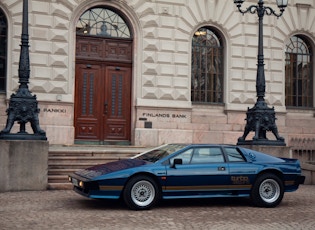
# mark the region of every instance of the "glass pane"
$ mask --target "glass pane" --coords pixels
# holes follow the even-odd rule
[[[80,17],[76,27],[76,30],[78,34],[94,35],[99,36],[109,37],[126,38],[131,38],[131,34],[128,26],[122,17],[113,11],[109,9],[103,8],[94,8],[88,10],[84,13]]]
[[[178,155],[173,158],[170,159],[170,164],[173,165],[174,161],[174,159],[182,159],[184,165],[185,164],[189,164],[191,159],[191,156],[193,152],[193,149],[189,149]]]
[[[286,104],[287,106],[306,107],[313,107],[313,76],[312,51],[311,47],[305,38],[301,36],[292,36],[286,46],[286,57],[285,76],[286,84],[285,82]]]
[[[221,148],[217,147],[213,147],[209,148],[196,148],[194,151],[193,158],[192,156],[191,162],[192,164],[197,163],[220,163],[224,162],[224,158],[222,153]]]
[[[220,36],[209,28],[203,27],[196,31],[192,40],[192,68],[191,73],[192,77],[191,88],[191,99],[193,102],[206,103],[223,103],[223,51],[222,42]]]
[[[228,160],[232,162],[243,162],[245,161],[241,153],[235,148],[225,148],[225,151],[228,157]]]

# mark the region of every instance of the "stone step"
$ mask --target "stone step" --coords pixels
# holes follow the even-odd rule
[[[71,189],[73,188],[72,184],[68,180],[68,175],[76,171],[87,168],[92,166],[122,159],[126,159],[131,157],[148,149],[143,147],[125,146],[82,146],[77,145],[75,146],[50,146],[49,150],[48,163],[48,189],[55,190]]]
[[[71,168],[62,168],[60,169],[49,169],[48,172],[48,176],[55,175],[68,175],[78,170],[79,169]]]
[[[51,166],[63,164],[72,164],[74,165],[79,164],[83,162],[86,163],[90,163],[91,165],[107,163],[107,162],[114,161],[122,159],[126,159],[129,158],[125,156],[117,157],[113,156],[101,157],[82,157],[70,156],[72,157],[67,156],[65,157],[49,157],[48,161],[48,165]]]
[[[69,182],[65,183],[48,183],[48,185],[47,189],[52,190],[69,190],[73,189],[73,185]]]
[[[48,179],[49,183],[66,183],[70,182],[68,180],[68,175],[66,174],[62,175],[48,175]]]
[[[54,151],[50,151],[49,154],[50,157],[74,156],[79,157],[104,157],[108,156],[117,157],[123,156],[127,157],[131,157],[139,153],[138,151],[136,152],[124,151],[126,152],[108,151],[91,151],[85,152],[84,150],[82,151],[72,151],[74,150],[66,152],[64,151],[60,152]]]

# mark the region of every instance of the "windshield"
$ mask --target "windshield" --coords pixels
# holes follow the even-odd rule
[[[168,156],[173,153],[185,147],[187,145],[181,144],[168,144],[154,149],[139,155],[134,157],[134,159],[138,159],[146,161],[153,162],[153,163],[163,158]]]

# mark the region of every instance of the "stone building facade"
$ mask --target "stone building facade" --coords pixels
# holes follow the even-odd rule
[[[125,144],[151,146],[172,142],[217,143],[235,144],[244,131],[247,107],[253,107],[256,101],[257,35],[258,27],[256,14],[240,14],[232,0],[90,0],[29,0],[29,26],[31,74],[29,88],[37,97],[41,111],[39,117],[41,126],[46,132],[50,144]],[[311,0],[290,0],[281,18],[265,15],[264,20],[264,46],[266,89],[265,99],[268,105],[275,108],[279,132],[289,147],[293,139],[313,139],[315,132],[314,97],[315,62],[313,57],[315,49],[315,2]],[[6,125],[6,110],[10,96],[18,87],[18,71],[22,15],[22,1],[12,0],[0,0],[1,53],[0,74],[0,129]],[[265,4],[279,12],[275,0],[265,0]],[[247,0],[243,5],[257,4],[257,0]],[[274,137],[268,133],[270,140]]]

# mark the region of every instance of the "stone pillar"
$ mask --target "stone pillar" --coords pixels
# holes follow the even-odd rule
[[[48,183],[48,150],[49,145],[48,141],[28,140],[0,140],[0,192],[15,191],[38,190],[46,190]]]

